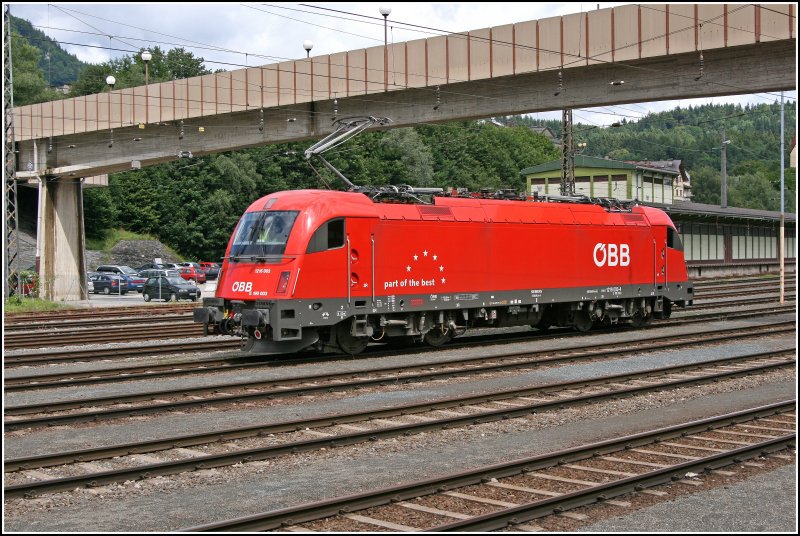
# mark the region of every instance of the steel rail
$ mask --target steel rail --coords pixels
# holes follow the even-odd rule
[[[192,306],[196,306],[195,303],[182,304],[143,306],[101,307],[91,308],[73,309],[61,311],[51,311],[46,313],[49,321],[68,320],[79,318],[89,318],[120,316],[135,314],[145,314],[149,315],[158,314],[169,314],[189,309]],[[31,320],[36,321],[41,321],[42,313],[15,313],[4,315],[4,322],[10,323],[23,322]]]
[[[768,288],[754,288],[751,286],[746,289],[727,289],[724,291],[708,293],[704,292],[694,294],[695,301],[703,300],[703,301],[734,296],[762,295],[767,294],[777,294],[779,291],[779,287],[775,286],[771,286]],[[796,290],[795,286],[784,287],[786,291],[792,291]]]
[[[6,332],[15,333],[25,331],[52,329],[73,328],[79,328],[83,327],[96,328],[99,324],[105,327],[97,329],[106,329],[105,326],[126,325],[137,326],[140,324],[153,324],[154,322],[167,323],[179,322],[188,320],[192,321],[192,314],[188,313],[175,314],[175,313],[166,312],[166,313],[155,315],[149,314],[145,315],[129,316],[109,318],[88,318],[77,320],[67,320],[57,321],[43,320],[40,318],[35,322],[25,323],[21,322],[13,323],[6,323],[5,328]]]
[[[158,463],[135,467],[4,487],[5,496],[10,497],[72,489],[78,486],[97,486],[120,481],[133,480],[266,459],[287,454],[354,444],[386,438],[522,417],[538,412],[637,395],[644,393],[707,383],[795,364],[794,359],[690,378],[683,378],[650,385],[638,386],[507,408],[411,424],[353,433],[318,439],[285,443],[280,445],[241,450],[234,452]],[[271,424],[109,447],[10,460],[5,461],[5,471],[28,469],[188,446],[258,435],[265,435],[423,412],[572,389],[600,384],[631,380],[735,362],[737,358],[724,358],[717,363],[688,366],[667,367],[653,371],[615,375],[593,380],[557,383],[544,386],[462,397],[363,412],[336,415],[319,418]]]
[[[704,456],[697,460],[689,461],[616,481],[601,484],[555,497],[541,500],[449,524],[436,526],[425,530],[426,532],[473,531],[484,532],[503,528],[581,506],[602,502],[611,498],[685,478],[687,472],[706,473],[748,459],[795,447],[796,439],[796,432],[734,449],[727,452]]]
[[[162,326],[157,325],[139,332],[136,328],[125,327],[76,330],[72,330],[68,332],[44,332],[19,334],[19,333],[5,334],[4,349],[35,348],[61,346],[71,344],[88,344],[125,342],[141,340],[159,340],[177,338],[196,338],[203,337],[203,328],[193,321],[188,323]]]
[[[491,465],[438,478],[424,480],[402,485],[371,490],[365,492],[237,518],[184,528],[181,532],[200,532],[227,531],[248,532],[274,530],[337,515],[481,483],[486,480],[504,478],[555,466],[560,463],[581,461],[595,456],[648,445],[660,440],[664,440],[770,416],[794,410],[796,401],[792,400],[769,405],[613,439],[504,463]],[[795,433],[779,439],[777,444],[770,442],[767,446],[757,445],[756,449],[734,454],[734,459],[740,457],[745,458],[760,454],[765,450],[777,449],[792,445],[797,440]],[[704,460],[697,460],[700,469],[705,470]],[[522,522],[525,514],[521,512],[515,521]],[[672,480],[677,471],[670,471],[668,480]],[[551,503],[549,514],[558,506]],[[442,530],[447,527],[439,526],[432,530]],[[645,481],[642,486],[653,485]]]

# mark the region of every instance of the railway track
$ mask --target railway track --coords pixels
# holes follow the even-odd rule
[[[5,367],[46,365],[61,362],[94,361],[112,359],[116,360],[140,356],[173,355],[184,353],[207,351],[235,351],[240,349],[240,340],[231,338],[216,337],[210,341],[198,341],[168,342],[157,345],[118,348],[90,349],[72,348],[58,351],[32,351],[13,355],[5,354],[3,360]],[[796,311],[796,305],[793,303],[752,309],[742,311],[731,311],[697,314],[676,312],[670,320],[662,320],[645,328],[661,327],[713,320],[729,320],[779,314]],[[729,302],[724,304],[725,307],[734,307],[737,303]],[[592,333],[600,332],[593,329]],[[532,336],[541,336],[537,333]]]
[[[197,303],[187,303],[183,304],[163,304],[144,306],[105,307],[73,309],[58,311],[51,311],[46,313],[48,322],[65,320],[92,319],[96,321],[98,317],[106,318],[113,317],[174,314],[180,312],[190,312]],[[42,322],[42,313],[16,313],[3,316],[5,325],[23,322]]]
[[[166,378],[194,374],[202,374],[232,371],[257,370],[273,366],[277,363],[270,362],[225,358],[189,362],[176,364],[162,364],[96,369],[61,373],[6,377],[4,386],[7,393],[37,389],[72,387],[80,385],[93,385],[123,381],[150,380],[157,378]],[[529,337],[512,337],[482,336],[473,337],[469,340],[450,344],[446,348],[450,350],[482,343],[489,344],[506,344],[515,342],[529,340]],[[742,328],[737,327],[692,334],[689,337],[700,337],[706,342],[720,340],[741,334]],[[771,334],[778,330],[782,332],[795,324],[792,320],[749,329],[747,336],[759,336],[763,330],[764,334]],[[581,337],[578,333],[572,332],[538,336],[536,341]],[[658,344],[677,340],[673,334],[659,337],[646,337],[649,344]],[[280,361],[281,365],[314,362],[320,361],[318,355],[310,358],[300,358],[289,361]],[[368,354],[371,358],[393,353],[379,350]],[[593,345],[585,347],[599,349],[601,346]],[[434,351],[425,347],[424,351]]]
[[[584,360],[618,357],[626,354],[677,348],[717,341],[731,341],[737,337],[729,333],[718,336],[663,337],[658,342],[636,341],[630,345],[618,342],[600,347],[594,345],[562,351],[545,350],[533,352],[529,351],[435,363],[331,374],[313,375],[278,380],[227,382],[198,387],[142,392],[134,394],[94,397],[82,396],[76,399],[35,404],[15,405],[6,400],[4,427],[6,431],[42,426],[50,426],[164,412],[214,404],[234,404],[319,393],[340,392],[392,384],[401,384],[506,372],[512,370],[543,367]],[[745,329],[738,337],[745,338],[770,334],[794,332],[793,322],[773,330]],[[73,411],[88,407],[90,411]]]
[[[14,332],[6,334],[4,345],[5,349],[30,348],[36,348],[84,344],[99,344],[111,342],[124,342],[140,340],[153,340],[177,338],[203,337],[203,327],[190,320],[171,323],[167,325],[153,324],[150,317],[149,324],[119,327],[84,328],[79,330],[71,329],[69,331],[29,332],[22,333]]]
[[[553,383],[539,386],[395,406],[387,408],[255,426],[92,449],[34,457],[5,460],[6,482],[16,481],[3,489],[7,498],[74,489],[79,486],[92,486],[261,460],[291,453],[328,448],[430,431],[529,416],[539,412],[709,383],[794,366],[794,350],[789,349],[614,375],[595,379]],[[75,473],[75,466],[71,465],[54,470],[54,477],[42,480],[40,470],[32,477],[26,470],[111,459],[117,468],[106,471],[96,471],[76,476],[58,477],[59,472]],[[268,445],[244,449],[222,444],[219,454],[202,454],[185,448],[202,444],[249,438],[267,438]],[[143,465],[136,458],[135,454],[162,451],[173,449],[173,460]],[[283,441],[276,445],[271,435],[296,432],[314,437],[309,439]]]
[[[525,531],[539,531],[543,528],[529,522],[582,506],[599,503],[626,506],[613,499],[631,493],[654,493],[650,488],[663,484],[685,480],[746,460],[796,448],[795,400],[780,403],[650,431],[450,475],[366,492],[184,529],[189,532],[220,531],[254,532],[270,530],[344,532],[384,530],[409,532],[488,531],[509,527]]]

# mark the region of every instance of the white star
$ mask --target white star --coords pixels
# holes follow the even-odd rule
[[[418,259],[418,255],[415,254],[413,257],[416,262]]]
[[[407,271],[409,272],[411,271],[411,267],[409,264],[407,267]]]
[[[443,266],[440,266],[440,272],[443,272],[444,268]]]
[[[427,257],[428,255],[428,253],[426,249],[424,252],[423,250],[423,255]]]
[[[437,256],[438,257],[435,253],[433,256],[433,259],[434,261],[437,260]]]
[[[443,278],[441,280],[442,284],[445,284],[446,280],[447,279]]]

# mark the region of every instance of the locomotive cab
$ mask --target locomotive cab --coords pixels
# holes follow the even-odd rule
[[[241,336],[244,350],[260,353],[280,353],[297,351],[313,345],[358,353],[366,346],[367,332],[360,337],[351,336],[348,330],[337,337],[330,327],[344,319],[351,306],[363,307],[367,303],[359,297],[371,291],[370,222],[373,218],[346,218],[342,211],[359,212],[373,203],[361,195],[330,192],[302,191],[273,194],[253,204],[240,220],[231,238],[219,277],[215,297],[203,299],[203,307],[194,310],[194,321],[204,323],[205,332]],[[364,259],[358,251],[365,251]]]

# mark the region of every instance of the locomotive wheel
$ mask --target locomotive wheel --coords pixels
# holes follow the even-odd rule
[[[582,309],[574,312],[574,325],[577,330],[581,332],[586,332],[590,330],[592,326],[593,322],[589,314],[589,312],[584,309]]]
[[[350,334],[350,321],[343,321],[336,325],[335,328],[336,341],[339,348],[346,354],[355,355],[363,352],[366,348],[369,341],[368,337],[356,337]]]
[[[250,352],[255,344],[256,340],[254,336],[250,335],[247,338],[242,340],[241,349],[242,352]]]
[[[449,342],[452,338],[451,334],[449,329],[442,332],[442,330],[438,328],[434,328],[427,332],[424,337],[424,341],[429,345],[435,347],[439,347]]]
[[[670,318],[671,314],[672,304],[670,301],[665,299],[663,305],[663,309],[660,313],[655,313],[654,316],[659,319],[666,319]]]
[[[634,327],[639,328],[649,324],[652,317],[651,316],[645,317],[638,311],[631,317],[631,325]]]

